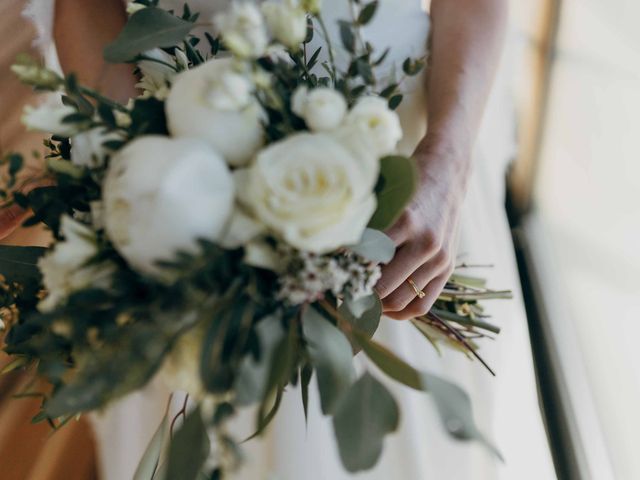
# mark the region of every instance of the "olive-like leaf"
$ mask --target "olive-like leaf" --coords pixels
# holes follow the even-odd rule
[[[123,29],[115,40],[105,47],[103,54],[106,61],[113,63],[121,63],[131,61],[138,55],[148,50],[158,47],[169,47],[180,43],[188,34],[194,26],[193,22],[186,21],[160,8],[150,7],[139,10],[131,16]]]
[[[378,207],[369,223],[369,228],[375,229],[383,231],[392,226],[401,215],[405,208],[412,198],[417,188],[418,176],[417,168],[414,160],[403,156],[388,156],[381,159],[381,177],[382,187],[377,196],[378,200]]]
[[[387,388],[366,371],[352,386],[339,403],[333,418],[334,429],[341,459],[346,469],[351,472],[355,472],[369,469],[375,465],[382,452],[384,437],[398,428],[400,412],[397,403]]]
[[[324,414],[332,413],[340,397],[352,383],[354,376],[354,372],[351,346],[343,333],[311,306],[304,311],[302,318],[303,333],[308,345],[307,349],[313,365],[316,370],[322,410]]]

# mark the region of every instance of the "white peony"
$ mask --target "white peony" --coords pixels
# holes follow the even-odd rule
[[[263,3],[262,8],[263,13],[270,31],[277,41],[289,48],[293,49],[298,48],[305,39],[307,34],[307,17],[305,9],[295,0],[287,0],[280,2],[269,0]]]
[[[71,137],[71,160],[73,164],[79,167],[96,168],[102,167],[105,163],[105,158],[111,151],[104,146],[104,142],[111,140],[118,140],[122,138],[116,133],[112,132],[106,133],[103,128],[95,128],[79,133]]]
[[[134,140],[113,157],[104,184],[104,220],[107,233],[117,249],[132,266],[142,272],[161,277],[166,277],[156,264],[157,260],[172,260],[177,250],[194,252],[199,238],[216,241],[222,236],[233,206],[234,196],[234,186],[232,176],[222,158],[207,144],[198,140],[174,139],[158,136],[146,136]]]
[[[236,55],[243,58],[256,58],[261,56],[265,53],[268,43],[268,39],[263,17],[258,8],[254,4],[247,2],[233,2],[225,12],[215,15],[213,20],[215,25],[222,37],[224,43],[228,49]]]
[[[61,220],[61,232],[64,240],[57,243],[53,249],[38,261],[38,265],[43,277],[43,283],[48,295],[39,304],[39,309],[44,312],[51,311],[68,297],[72,293],[89,286],[98,287],[106,287],[116,267],[110,262],[105,262],[93,264],[89,262],[97,255],[98,251],[95,234],[91,229],[67,216],[63,216]]]
[[[264,140],[262,121],[264,114],[258,102],[252,94],[252,86],[244,72],[238,71],[236,62],[229,58],[211,60],[196,68],[182,73],[176,77],[165,106],[169,131],[176,137],[185,137],[202,139],[214,147],[231,166],[240,166],[246,164],[260,147]]]
[[[308,127],[314,131],[330,131],[339,127],[345,116],[347,109],[347,104],[344,96],[334,89],[325,87],[316,88],[309,91],[306,87],[302,86],[295,91],[292,100],[292,109],[294,113],[304,119]]]
[[[379,97],[369,96],[360,99],[347,115],[345,125],[356,127],[361,133],[365,135],[370,147],[374,149],[377,156],[382,156],[394,153],[397,145],[402,136],[402,130],[399,118],[397,114],[389,108],[386,100]]]
[[[69,115],[77,112],[74,108],[60,104],[53,104],[45,103],[36,107],[30,106],[25,106],[21,120],[24,125],[30,130],[34,130],[67,137],[71,136],[78,131],[76,124],[72,123],[63,123],[62,119]]]
[[[259,153],[252,167],[239,173],[239,197],[253,212],[256,218],[294,247],[301,250],[323,253],[345,245],[357,243],[376,207],[376,199],[373,191],[379,167],[378,160],[372,156],[354,155],[333,136],[322,133],[318,134],[300,133],[274,144]]]

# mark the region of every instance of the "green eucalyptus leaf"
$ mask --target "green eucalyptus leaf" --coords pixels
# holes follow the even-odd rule
[[[420,372],[406,363],[395,354],[382,345],[367,337],[360,332],[354,331],[353,335],[356,340],[369,358],[373,361],[376,366],[386,374],[395,380],[411,388],[418,390],[423,390],[423,386],[421,378]]]
[[[205,462],[209,455],[210,451],[210,443],[199,406],[186,416],[186,418],[181,428],[176,432],[171,441],[168,460],[167,470],[165,478],[168,479],[193,480],[197,479]]]
[[[388,105],[391,110],[396,110],[399,106],[403,100],[403,98],[404,98],[402,94],[396,94],[389,98]]]
[[[375,15],[379,2],[376,0],[374,0],[363,7],[358,16],[357,20],[359,25],[365,25],[369,23]]]
[[[441,378],[423,371],[422,376],[423,388],[430,393],[436,404],[442,423],[449,435],[459,440],[474,440],[480,442],[501,460],[503,459],[499,451],[478,429],[473,418],[472,407],[470,399],[468,395],[461,387]]]
[[[384,437],[398,428],[400,412],[397,403],[387,388],[367,372],[358,379],[340,401],[333,418],[334,429],[341,459],[346,469],[351,472],[355,472],[369,469],[375,465],[382,452]]]
[[[48,249],[41,247],[9,246],[3,245],[0,248],[0,274],[9,282],[16,282],[21,283],[31,281],[38,281],[41,275],[37,265],[39,258],[43,256]]]
[[[104,49],[104,57],[106,61],[113,63],[121,63],[131,61],[138,55],[148,50],[158,47],[169,47],[179,44],[188,34],[194,26],[192,22],[184,20],[162,9],[150,7],[136,12],[131,16],[123,29],[115,40]]]
[[[285,333],[282,328],[279,316],[269,316],[259,321],[256,326],[256,331],[259,338],[260,346],[260,358],[257,360],[248,355],[242,361],[234,389],[236,393],[236,403],[240,406],[246,406],[263,399],[266,393],[268,375],[273,356],[276,352],[276,348],[280,342],[284,339]]]
[[[169,432],[169,423],[168,416],[166,413],[162,420],[148,445],[147,446],[134,475],[133,480],[152,480],[155,472],[157,469],[162,451],[162,448]]]
[[[303,334],[308,344],[307,349],[313,365],[316,370],[322,410],[325,414],[332,413],[340,397],[352,383],[354,376],[352,349],[347,339],[340,330],[313,308],[309,307],[303,313],[302,320]]]
[[[379,230],[368,228],[363,233],[362,237],[359,243],[348,248],[355,253],[373,262],[380,263],[388,263],[394,256],[396,248],[394,242],[386,234]]]
[[[395,380],[409,387],[430,393],[435,402],[441,420],[447,432],[453,437],[459,440],[476,440],[483,444],[499,458],[503,459],[494,445],[486,439],[476,426],[473,418],[471,402],[466,392],[456,385],[437,376],[415,369],[386,348],[359,332],[354,332],[354,336],[367,355],[379,369]]]
[[[405,208],[412,198],[417,188],[418,174],[415,160],[402,156],[388,156],[381,159],[381,175],[382,187],[377,196],[378,200],[378,206],[369,224],[369,228],[383,231],[392,226],[402,214]]]
[[[353,29],[353,25],[349,22],[345,21],[340,21],[339,24],[340,37],[343,45],[346,50],[351,53],[354,53],[355,51],[356,40]]]
[[[345,298],[339,309],[340,314],[352,325],[359,331],[370,337],[376,332],[379,325],[382,314],[382,305],[380,300],[376,293],[372,295],[355,300],[349,297]]]

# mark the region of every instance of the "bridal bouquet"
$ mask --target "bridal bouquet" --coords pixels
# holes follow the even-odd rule
[[[201,19],[185,5],[183,13],[161,10],[153,0],[139,0],[129,6],[130,18],[121,34],[104,52],[107,61],[135,64],[141,94],[123,106],[78,83],[73,74],[63,77],[24,57],[12,69],[26,83],[56,99],[25,111],[25,125],[51,134],[45,141],[47,176],[37,189],[0,192],[5,198],[34,212],[24,225],[47,224],[55,239],[51,248],[3,247],[0,252],[2,328],[7,330],[4,348],[15,360],[4,370],[32,367],[53,384],[50,392],[25,391],[22,395],[42,397],[42,410],[33,421],[48,421],[54,428],[138,389],[159,374],[173,389],[188,391],[194,404],[177,429],[169,417],[163,420],[137,472],[137,478],[193,479],[205,471],[217,479],[240,462],[239,444],[224,427],[237,409],[255,406],[257,436],[274,417],[286,387],[298,385],[306,414],[310,381],[317,381],[322,412],[332,418],[342,462],[352,472],[373,468],[382,451],[384,436],[398,428],[399,406],[378,376],[385,375],[411,388],[431,393],[448,433],[457,438],[486,441],[473,423],[469,399],[459,387],[409,365],[372,338],[381,320],[381,303],[374,290],[382,265],[394,257],[394,243],[382,232],[395,222],[411,198],[417,183],[414,161],[395,153],[402,131],[395,109],[401,102],[401,78],[382,82],[375,74],[388,52],[375,52],[360,33],[376,12],[377,2],[352,1],[353,17],[339,22],[340,46],[332,44],[317,0],[232,4],[229,10],[211,19]],[[499,330],[485,321],[479,300],[509,295],[485,289],[482,280],[454,274],[430,314],[413,320],[417,332],[437,348],[441,342],[477,356],[474,339]],[[18,153],[6,156],[8,187],[16,187],[24,159]],[[379,369],[355,375],[353,358],[360,350]],[[417,75],[425,60],[406,58],[400,76]],[[333,57],[337,47],[348,53],[348,68],[341,69]],[[323,37],[323,46],[310,52],[309,45],[314,35]],[[206,30],[214,24],[217,37]]]

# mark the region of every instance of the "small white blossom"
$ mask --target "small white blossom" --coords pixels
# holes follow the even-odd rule
[[[101,128],[94,128],[79,133],[71,137],[71,162],[75,165],[79,167],[98,168],[104,166],[106,158],[110,151],[104,146],[104,142],[111,140],[118,140],[122,138],[115,132],[106,132]]]
[[[67,116],[77,112],[74,108],[62,104],[56,105],[46,103],[36,107],[25,105],[22,121],[25,126],[30,130],[34,130],[67,137],[71,136],[77,132],[79,127],[74,123],[63,123],[62,120]]]
[[[54,249],[39,260],[38,265],[43,276],[43,283],[48,294],[39,304],[39,310],[46,312],[52,310],[68,297],[72,293],[92,285],[93,287],[108,286],[111,276],[115,270],[115,265],[109,262],[105,262],[94,264],[88,263],[99,253],[94,232],[89,228],[67,216],[63,216],[61,222],[61,230],[64,240],[56,243]]]
[[[345,125],[356,127],[365,137],[367,142],[375,151],[378,156],[382,156],[390,154],[394,152],[398,143],[402,137],[402,130],[399,118],[396,112],[392,111],[384,99],[379,97],[369,96],[360,99],[347,115]]]
[[[264,141],[264,132],[262,124],[264,113],[252,91],[253,87],[249,79],[232,58],[220,58],[210,60],[196,68],[180,73],[175,79],[165,106],[169,131],[174,137],[196,138],[206,141],[218,151],[231,166],[241,166],[248,163]]]
[[[298,48],[305,39],[307,34],[307,17],[305,9],[295,0],[287,0],[283,2],[278,2],[269,0],[263,3],[262,8],[263,13],[270,31],[277,41],[289,48],[293,49]]]
[[[268,44],[268,39],[265,26],[264,21],[259,9],[254,4],[247,2],[233,2],[230,6],[228,10],[214,16],[214,23],[220,33],[225,44],[235,55],[245,58],[257,58],[264,54]]]
[[[138,3],[131,1],[132,2],[128,2],[126,7],[126,11],[128,15],[132,15],[138,11],[147,8],[144,4]]]
[[[150,60],[141,60],[137,64],[141,74],[141,79],[135,86],[143,91],[143,97],[148,97],[153,96],[161,100],[165,99],[169,92],[169,85],[177,73],[178,67],[174,58],[170,55],[159,48],[157,48],[144,52],[144,56]]]
[[[310,90],[303,86],[298,88],[295,92],[292,98],[292,110],[299,116],[304,119],[308,127],[313,131],[330,131],[334,130],[340,126],[345,116],[347,109],[347,104],[342,94],[331,88],[321,87]]]

